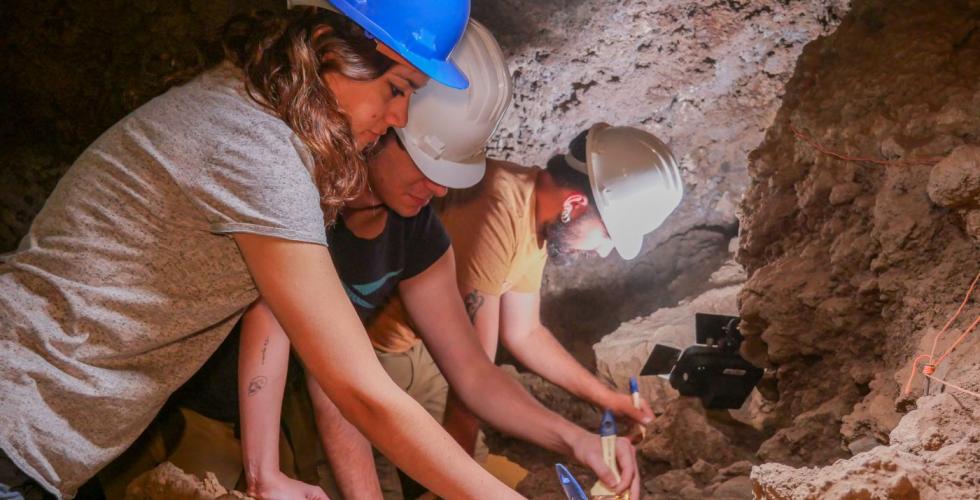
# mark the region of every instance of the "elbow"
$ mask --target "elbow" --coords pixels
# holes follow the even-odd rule
[[[325,410],[341,416],[356,427],[366,436],[370,435],[369,428],[384,428],[396,418],[396,409],[400,402],[398,397],[400,394],[394,392],[388,387],[374,389],[362,386],[349,386],[347,387],[335,387],[328,393],[331,403],[327,403]],[[394,390],[400,392],[399,388],[389,381]]]
[[[520,360],[520,358],[523,354],[524,348],[528,340],[537,332],[534,330],[519,333],[511,332],[502,332],[500,339],[501,345],[509,352]]]

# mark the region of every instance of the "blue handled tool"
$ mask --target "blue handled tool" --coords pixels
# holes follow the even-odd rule
[[[604,463],[610,468],[614,475],[614,484],[619,483],[621,478],[619,469],[616,458],[616,440],[617,440],[615,419],[611,411],[607,409],[603,415],[599,428]],[[604,484],[598,480],[590,491],[593,499],[606,499],[629,500],[629,493],[627,492],[618,496]]]
[[[581,486],[567,468],[563,464],[559,463],[555,466],[559,480],[568,500],[589,500]]]
[[[638,410],[642,409],[642,404],[637,378],[635,377],[629,377],[629,388],[631,395],[633,407]],[[642,440],[646,438],[646,428],[642,424],[638,424],[637,426]]]

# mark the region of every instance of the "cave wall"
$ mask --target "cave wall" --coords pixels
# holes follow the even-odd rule
[[[753,360],[774,367],[778,385],[778,401],[772,424],[781,429],[758,451],[763,460],[796,465],[826,463],[889,441],[889,433],[912,404],[899,397],[899,385],[909,373],[911,357],[923,351],[954,312],[980,268],[980,30],[980,1],[960,1],[859,0],[834,34],[807,45],[787,88],[784,102],[762,145],[750,155],[749,173],[753,178],[741,206],[743,213],[738,258],[751,276],[740,294],[742,325]],[[954,355],[936,374],[976,386],[977,360]],[[847,156],[884,160],[888,163],[845,161],[819,151],[794,133],[794,128],[826,148]],[[980,304],[974,299],[953,328],[957,333],[980,313]]]
[[[283,1],[207,0],[69,2],[65,0],[8,0],[0,3],[0,18],[5,26],[0,31],[0,110],[0,128],[0,252],[12,250],[65,170],[89,143],[128,112],[166,90],[174,80],[195,73],[223,56],[218,40],[221,26],[231,15],[253,8],[285,8]]]
[[[682,298],[704,291],[710,274],[729,257],[728,242],[737,232],[736,206],[748,184],[747,156],[761,141],[778,108],[784,86],[805,43],[831,32],[850,6],[847,0],[817,0],[801,2],[774,0],[695,2],[687,0],[493,0],[473,2],[473,14],[495,33],[508,56],[515,83],[514,106],[491,145],[492,153],[526,165],[543,165],[552,154],[563,152],[569,140],[595,121],[644,127],[670,145],[681,165],[686,191],[682,204],[660,229],[648,236],[642,254],[628,263],[615,256],[604,259],[577,259],[564,266],[548,265],[544,289],[543,320],[582,361],[592,363],[591,345],[622,322],[677,303]]]

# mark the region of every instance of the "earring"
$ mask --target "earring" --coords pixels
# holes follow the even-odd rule
[[[572,221],[572,213],[577,205],[588,206],[588,200],[582,195],[576,194],[570,196],[563,201],[563,209],[560,215],[561,222],[566,224]]]
[[[571,220],[571,215],[573,208],[571,204],[566,203],[564,206],[562,211],[560,215],[560,219],[563,224],[568,224]]]

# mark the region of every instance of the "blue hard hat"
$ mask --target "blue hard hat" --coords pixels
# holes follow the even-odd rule
[[[468,79],[450,59],[450,55],[464,33],[470,13],[470,0],[328,0],[340,11],[362,27],[375,38],[389,47],[431,78],[447,86],[460,89],[468,88]]]

